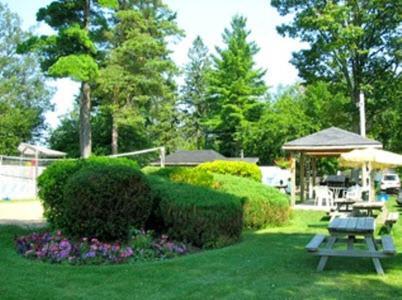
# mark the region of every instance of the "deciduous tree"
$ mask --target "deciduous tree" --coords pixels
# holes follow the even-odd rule
[[[21,30],[21,22],[17,15],[13,13],[4,5],[0,2],[0,154],[16,154],[19,143],[29,141],[40,137],[45,126],[45,122],[44,113],[51,109],[50,99],[53,91],[46,85],[45,79],[40,69],[37,57],[32,53],[22,55],[16,54],[18,44],[23,40],[29,37],[30,34]]]
[[[360,92],[364,91],[366,95],[368,116],[374,116],[381,107],[386,103],[390,104],[396,99],[394,90],[389,93],[384,93],[384,89],[394,89],[393,81],[401,83],[400,70],[402,40],[400,36],[402,5],[400,1],[365,0],[347,1],[310,1],[272,0],[271,4],[276,7],[281,15],[293,15],[292,21],[277,27],[279,34],[299,39],[308,44],[308,48],[294,53],[292,62],[299,71],[299,76],[309,84],[320,80],[324,80],[330,83],[335,91],[343,91],[350,99],[348,110],[353,120],[352,125],[354,130],[358,131],[359,125],[358,105]],[[382,92],[378,94],[380,88]],[[373,124],[369,122],[369,127]]]

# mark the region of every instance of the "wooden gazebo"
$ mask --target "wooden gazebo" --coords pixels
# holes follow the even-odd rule
[[[291,202],[292,206],[295,205],[296,197],[296,159],[299,158],[300,172],[300,200],[304,200],[306,191],[305,186],[306,164],[307,162],[309,167],[307,174],[309,183],[314,187],[316,183],[316,162],[317,158],[326,157],[337,157],[343,153],[349,152],[355,149],[369,148],[369,147],[382,149],[382,144],[377,141],[363,137],[358,134],[334,127],[332,127],[318,132],[289,142],[283,145],[282,149],[291,153]]]

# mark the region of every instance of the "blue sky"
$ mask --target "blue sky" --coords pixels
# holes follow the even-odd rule
[[[185,31],[186,35],[182,40],[171,46],[173,58],[179,66],[183,66],[187,61],[187,52],[196,36],[200,35],[213,54],[216,46],[222,46],[222,40],[221,35],[225,27],[229,26],[232,16],[240,14],[248,18],[248,26],[252,33],[250,39],[255,41],[261,49],[255,58],[258,66],[268,70],[265,78],[268,85],[274,88],[280,85],[288,85],[297,81],[297,71],[289,62],[292,52],[299,49],[303,46],[297,41],[279,36],[276,31],[276,26],[287,20],[279,16],[275,9],[271,7],[268,0],[167,0],[165,1],[177,14],[177,21],[180,27]],[[52,100],[55,105],[55,111],[47,114],[47,120],[53,129],[57,126],[59,117],[71,110],[74,97],[78,91],[79,85],[67,79],[48,82],[55,87],[57,92]],[[9,8],[21,17],[25,29],[35,26],[35,32],[47,34],[52,32],[45,24],[37,25],[35,14],[40,7],[50,4],[51,0],[0,0],[8,4]]]

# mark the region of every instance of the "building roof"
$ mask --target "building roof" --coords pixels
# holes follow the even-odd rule
[[[196,165],[204,162],[208,162],[216,160],[224,160],[225,158],[224,156],[213,150],[194,150],[190,151],[186,150],[179,150],[166,156],[165,161],[165,165]]]
[[[259,158],[250,157],[240,158],[228,158],[213,150],[179,150],[166,156],[165,161],[165,165],[190,165],[188,166],[197,165],[206,162],[210,162],[218,160],[243,161],[253,163],[257,163]]]
[[[258,157],[232,157],[230,158],[226,158],[223,160],[234,161],[242,161],[252,163],[258,163],[259,159]]]
[[[382,148],[382,144],[378,141],[366,138],[354,133],[335,127],[331,127],[310,135],[291,141],[283,145],[282,149],[287,150],[294,151],[294,150],[298,151],[331,150],[348,150],[360,148],[365,148],[369,147],[378,148]]]
[[[59,151],[46,148],[46,147],[28,144],[26,143],[21,143],[18,147],[19,152],[23,155],[28,156],[35,156],[37,152],[38,156],[52,157],[62,157],[66,156],[66,153],[64,152]]]

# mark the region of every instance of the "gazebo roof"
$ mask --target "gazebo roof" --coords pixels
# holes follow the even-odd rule
[[[291,141],[283,145],[282,150],[306,152],[309,151],[344,151],[362,148],[372,147],[375,148],[382,148],[382,144],[378,141],[366,138],[354,133],[335,127],[331,127],[310,135]]]

